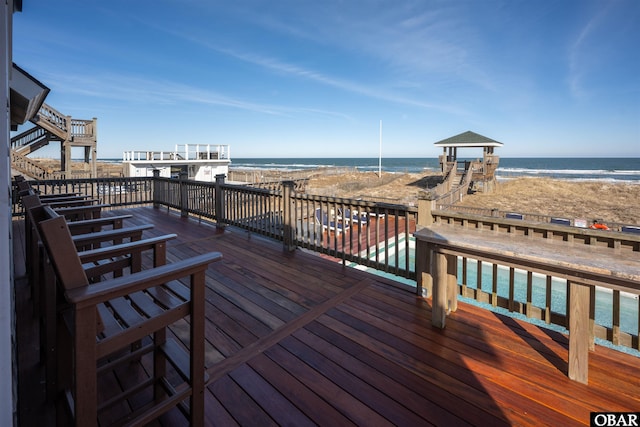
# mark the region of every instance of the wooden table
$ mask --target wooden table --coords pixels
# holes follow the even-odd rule
[[[415,233],[416,241],[416,269],[419,294],[423,284],[428,281],[433,283],[432,324],[437,327],[444,328],[446,315],[456,309],[457,279],[457,256],[463,256],[567,279],[570,283],[569,330],[569,361],[568,372],[571,379],[584,383],[588,383],[588,354],[591,336],[589,325],[590,286],[599,286],[614,290],[640,294],[640,253],[633,250],[589,245],[545,238],[537,238],[509,233],[443,224],[434,224]]]

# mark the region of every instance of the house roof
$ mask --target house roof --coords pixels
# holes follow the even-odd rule
[[[470,131],[467,131],[446,139],[434,143],[434,145],[441,147],[499,147],[503,146],[503,143],[494,140]]]
[[[17,126],[23,124],[34,117],[40,109],[50,89],[14,63],[13,62],[12,69],[11,78],[9,82],[10,88],[10,106],[12,131],[18,128]]]

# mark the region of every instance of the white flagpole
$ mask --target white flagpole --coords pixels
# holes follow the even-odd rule
[[[379,178],[381,178],[382,174],[381,175],[382,156],[382,120],[380,120],[379,140]]]

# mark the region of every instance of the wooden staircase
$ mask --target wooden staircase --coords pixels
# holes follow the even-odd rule
[[[26,156],[21,154],[18,151],[11,149],[11,167],[22,174],[38,180],[44,180],[57,178],[59,176],[54,176],[52,171],[44,167],[37,161],[31,159]]]
[[[35,126],[11,138],[11,160],[13,168],[28,176],[36,179],[71,178],[71,147],[83,147],[85,152],[84,161],[91,165],[90,177],[96,177],[97,127],[97,119],[87,120],[74,119],[70,116],[66,116],[44,103],[39,111],[31,121]],[[42,166],[35,160],[31,159],[27,156],[41,148],[46,146],[51,142],[59,142],[61,147],[60,171],[55,173]]]
[[[458,171],[457,162],[454,162],[446,173],[443,182],[430,190],[430,199],[435,201],[439,205],[450,205],[461,201],[468,192],[472,184],[474,173],[482,167],[482,164],[478,159],[469,163],[466,170]]]

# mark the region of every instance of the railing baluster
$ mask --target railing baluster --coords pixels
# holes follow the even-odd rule
[[[476,286],[477,290],[482,291],[482,260],[477,259],[476,264]]]
[[[468,285],[467,287],[468,279],[468,260],[465,256],[462,259],[462,295],[467,295],[467,291]]]
[[[551,314],[552,292],[552,276],[546,275],[545,302],[545,321],[547,324],[551,324]]]
[[[533,288],[532,273],[531,271],[527,271],[526,298],[526,315],[529,319],[531,316],[532,310]]]
[[[509,297],[508,308],[510,312],[514,312],[514,300],[515,286],[514,282],[515,270],[512,266],[509,269]]]
[[[498,266],[495,262],[493,263],[492,264],[492,295],[491,302],[493,307],[497,307],[498,301]]]
[[[615,289],[612,293],[612,343],[615,345],[619,345],[620,341],[620,291]]]

